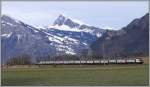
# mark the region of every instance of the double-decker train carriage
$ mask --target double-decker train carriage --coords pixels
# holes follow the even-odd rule
[[[45,61],[47,60],[43,61],[40,61],[36,64],[41,65],[52,65],[57,64],[55,65],[59,64],[58,65],[64,64],[62,65],[75,65],[84,64],[91,65],[89,64],[93,65],[96,64],[94,65],[103,64],[143,64],[143,60],[140,58],[136,58],[134,59],[108,59],[94,60],[72,60],[58,61]]]

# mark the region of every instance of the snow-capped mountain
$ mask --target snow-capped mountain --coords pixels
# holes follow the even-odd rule
[[[43,31],[53,35],[56,37],[60,37],[59,38],[60,43],[59,41],[56,45],[56,40],[54,44],[52,43],[55,48],[59,50],[63,50],[66,49],[65,51],[68,53],[75,54],[80,54],[83,49],[88,49],[90,44],[103,34],[105,31],[105,30],[92,26],[86,25],[81,22],[71,18],[63,16],[64,15],[59,15],[54,22],[53,25],[47,27],[47,29],[44,28]],[[63,48],[61,49],[61,47],[65,47]]]
[[[2,26],[1,32],[2,52],[2,62],[6,62],[7,59],[12,57],[24,54],[28,54],[32,56],[34,58],[41,57],[49,55],[54,56],[56,55],[56,53],[60,54],[64,54],[64,53],[68,54],[72,54],[72,55],[76,54],[80,54],[83,49],[88,49],[89,45],[94,41],[106,31],[92,26],[82,24],[75,21],[62,15],[59,16],[55,21],[53,25],[48,27],[44,29],[41,28],[39,29],[31,26],[13,18],[5,15],[4,14],[1,18]]]
[[[54,21],[53,25],[48,27],[48,28],[52,29],[56,29],[64,31],[78,32],[82,32],[89,33],[96,36],[96,37],[100,37],[101,36],[101,32],[102,33],[106,30],[98,28],[93,26],[91,26],[87,24],[82,23],[82,22],[75,19],[74,19],[67,17],[66,17],[61,14],[62,15],[58,15],[60,16]]]

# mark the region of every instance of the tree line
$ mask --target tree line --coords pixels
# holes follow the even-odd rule
[[[24,55],[13,57],[8,59],[6,63],[8,65],[28,65],[32,64],[31,57],[29,55],[25,54],[22,54]]]

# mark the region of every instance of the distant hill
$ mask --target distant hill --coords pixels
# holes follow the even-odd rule
[[[149,13],[146,14],[146,15],[140,18],[138,18],[134,20],[125,27],[124,26],[121,30],[113,31],[109,30],[107,31],[99,38],[94,42],[91,45],[92,54],[95,56],[102,56],[103,54],[108,57],[111,56],[125,56],[142,55],[148,55],[149,49]]]

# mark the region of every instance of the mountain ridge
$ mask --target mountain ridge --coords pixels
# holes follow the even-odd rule
[[[61,54],[59,55],[66,53],[64,54],[69,54],[73,55],[76,54],[80,54],[83,49],[88,49],[89,46],[91,42],[97,39],[96,32],[97,34],[96,29],[94,34],[94,29],[91,30],[93,30],[92,32],[88,32],[80,31],[79,32],[73,31],[66,31],[58,29],[51,28],[43,29],[38,29],[27,24],[21,21],[18,21],[14,20],[14,18],[7,16],[3,16],[1,17],[2,21],[2,28],[1,32],[2,44],[2,62],[7,62],[5,61],[9,58],[16,56],[22,55],[23,53],[31,55],[34,59],[33,60],[34,62],[36,57],[41,57],[50,55],[53,56],[57,55],[56,53]],[[104,32],[101,28],[98,33],[102,33],[101,34]]]
[[[67,54],[72,55],[76,55],[81,56],[83,52],[83,51],[90,50],[92,51],[92,55],[97,56],[103,56],[102,45],[104,41],[106,43],[105,39],[108,40],[105,48],[105,49],[107,56],[122,55],[130,55],[138,52],[138,51],[146,53],[148,52],[148,42],[147,38],[149,34],[148,31],[148,22],[149,14],[146,14],[146,15],[140,18],[134,20],[126,26],[124,27],[120,30],[107,30],[96,27],[90,25],[82,24],[76,22],[61,15],[55,20],[53,25],[48,27],[45,27],[45,29],[41,29],[33,27],[19,20],[15,20],[15,19],[5,15],[1,17],[2,23],[1,36],[2,46],[1,44],[2,50],[2,63],[4,63],[10,58],[21,55],[25,53],[31,55],[32,58],[33,56],[33,61],[34,61],[39,57],[45,57],[50,55],[53,56]],[[123,51],[126,54],[122,54]]]
[[[139,55],[148,55],[148,46],[149,41],[148,39],[149,31],[148,33],[149,27],[148,29],[149,21],[149,13],[147,13],[147,14],[140,18],[135,19],[131,22],[125,27],[124,26],[121,30],[115,31],[108,31],[104,33],[102,37],[101,37],[97,40],[91,44],[91,48],[93,52],[92,53],[96,56],[102,56],[104,51],[103,49],[102,49],[105,45],[105,55],[109,56],[107,57],[114,56],[122,56]],[[103,45],[104,43],[104,46]]]

